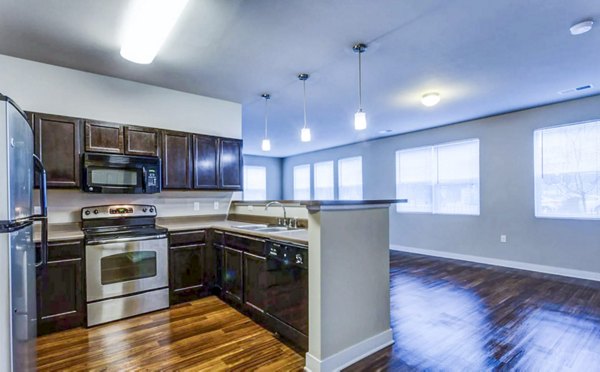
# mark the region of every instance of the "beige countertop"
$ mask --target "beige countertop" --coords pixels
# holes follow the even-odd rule
[[[252,225],[252,223],[226,220],[224,216],[200,216],[196,217],[175,217],[157,218],[156,225],[166,228],[170,231],[181,231],[197,229],[205,229],[210,228],[271,239],[302,244],[308,244],[308,233],[306,229],[301,229],[282,232],[263,232],[253,231],[237,228],[239,226]]]
[[[236,228],[237,226],[252,225],[252,223],[226,220],[224,215],[222,216],[200,216],[178,217],[161,217],[156,220],[156,225],[166,228],[171,232],[199,229],[206,229],[210,228],[271,239],[285,241],[302,244],[308,244],[308,233],[306,229],[293,230],[284,232],[271,232],[267,233],[263,232],[252,231]],[[62,223],[60,224],[49,224],[48,239],[50,241],[79,240],[84,238],[80,223]],[[41,238],[41,225],[37,223],[34,227],[34,241],[39,242]]]
[[[59,224],[49,224],[48,231],[48,241],[78,240],[84,239],[84,236],[80,223],[61,223]],[[37,223],[34,226],[34,242],[40,242],[41,238],[41,224]]]

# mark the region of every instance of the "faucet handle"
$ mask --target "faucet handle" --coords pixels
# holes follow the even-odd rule
[[[288,225],[288,227],[292,229],[296,229],[298,226],[298,219],[296,218],[289,218]]]

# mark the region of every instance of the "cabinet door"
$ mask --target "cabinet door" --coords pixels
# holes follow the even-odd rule
[[[194,135],[194,189],[216,189],[219,187],[218,180],[218,154],[219,138],[199,135]]]
[[[193,300],[198,298],[203,294],[205,287],[204,285],[205,257],[206,244],[179,246],[170,248],[170,261],[171,267],[170,271],[171,285],[171,304]]]
[[[187,133],[164,131],[162,133],[162,145],[163,189],[191,189],[192,183],[191,135]]]
[[[220,187],[224,189],[237,190],[242,190],[243,181],[242,180],[243,164],[242,151],[242,141],[240,140],[222,138],[220,141],[220,152],[219,156],[220,162],[219,172],[220,180]]]
[[[76,188],[80,186],[80,137],[81,123],[80,119],[37,113],[31,114],[35,137],[35,152],[43,162],[47,172],[47,186],[53,188]]]
[[[125,150],[125,154],[132,155],[154,156],[158,156],[159,146],[159,134],[157,130],[152,128],[147,128],[130,126],[126,126],[124,130]]]
[[[97,152],[123,154],[124,152],[123,135],[123,126],[116,124],[90,121],[86,120],[85,123],[85,151],[90,152]]]
[[[242,304],[243,300],[243,269],[242,260],[243,252],[239,250],[226,247],[223,248],[223,287],[225,298],[231,300],[238,304]]]
[[[265,304],[264,295],[266,288],[267,290],[266,265],[266,261],[265,257],[244,252],[243,257],[243,270],[244,282],[243,286],[244,292],[244,303],[249,311],[258,311],[259,313],[263,313]]]
[[[49,256],[47,264],[43,265],[36,270],[37,278],[38,335],[59,331],[82,326],[85,315],[82,263],[83,257],[83,243],[79,242],[50,243],[48,249]]]

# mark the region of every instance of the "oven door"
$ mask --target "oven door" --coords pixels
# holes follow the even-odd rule
[[[88,302],[111,298],[154,289],[168,287],[168,243],[166,238],[128,241],[126,237],[121,241],[117,240],[103,242],[99,244],[86,244],[86,278],[87,298]]]
[[[98,193],[145,193],[145,174],[144,167],[121,166],[87,166],[84,170],[83,187],[83,191]]]

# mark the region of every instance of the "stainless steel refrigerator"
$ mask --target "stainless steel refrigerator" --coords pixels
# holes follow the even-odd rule
[[[46,259],[47,245],[46,181],[46,175],[40,160],[34,154],[34,137],[25,115],[11,99],[0,94],[0,371],[24,371],[35,370],[36,308],[36,266],[41,266]],[[42,221],[42,238],[40,256],[36,261],[35,245],[33,241],[33,225],[35,221]],[[34,214],[33,199],[34,179],[38,172],[40,179],[40,214]]]

